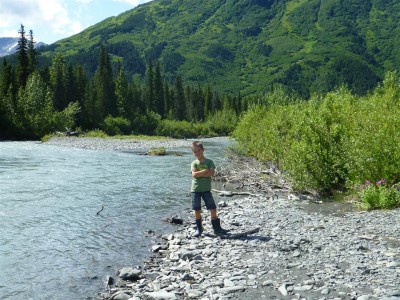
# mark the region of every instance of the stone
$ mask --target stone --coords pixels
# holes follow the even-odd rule
[[[140,275],[142,274],[142,271],[138,269],[126,267],[127,268],[122,268],[119,272],[119,277],[124,280],[135,281],[140,279]]]
[[[152,300],[170,300],[177,299],[175,293],[164,291],[158,291],[156,292],[148,292],[144,293],[145,296]]]

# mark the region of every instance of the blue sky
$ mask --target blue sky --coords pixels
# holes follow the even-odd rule
[[[35,40],[50,44],[56,41],[70,36],[80,32],[86,28],[99,22],[109,17],[118,15],[139,5],[152,0],[0,0],[0,37],[17,37],[22,23],[27,33],[32,29]]]

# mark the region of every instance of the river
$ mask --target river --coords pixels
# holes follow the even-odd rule
[[[195,158],[189,149],[175,149],[184,155],[144,156],[137,151],[100,151],[63,147],[34,142],[0,142],[0,299],[64,299],[95,299],[98,292],[105,288],[105,276],[114,274],[121,267],[141,265],[143,260],[150,255],[151,238],[146,233],[151,230],[161,233],[171,231],[172,227],[161,220],[190,207],[190,162]],[[205,154],[219,164],[223,163],[227,139],[207,139]],[[104,209],[98,213],[104,204]]]

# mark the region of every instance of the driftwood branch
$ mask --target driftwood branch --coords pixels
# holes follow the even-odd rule
[[[271,193],[275,190],[284,190],[289,191],[291,190],[290,185],[277,167],[277,166],[271,164],[267,164],[259,161],[254,158],[232,154],[229,158],[229,163],[218,167],[214,179],[215,181],[224,182],[224,186],[228,184],[237,186],[235,188],[255,193],[266,192]]]
[[[236,195],[243,195],[252,196],[256,196],[258,195],[248,192],[240,192],[224,191],[220,190],[212,189],[212,191],[219,193],[220,196],[230,197]]]
[[[104,205],[102,205],[101,209],[95,214],[98,215],[99,215],[102,210],[104,209]]]

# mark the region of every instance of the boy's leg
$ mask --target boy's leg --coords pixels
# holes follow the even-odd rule
[[[206,207],[210,210],[211,220],[211,221],[214,231],[215,234],[225,234],[229,231],[224,229],[223,229],[220,224],[220,219],[218,218],[217,211],[214,199],[211,192],[204,192],[203,195],[203,200],[205,201]]]
[[[211,219],[214,219],[218,217],[217,214],[217,210],[215,207],[214,209],[210,209],[210,213]]]
[[[194,216],[196,220],[199,219],[201,219],[201,210],[195,210],[194,212]]]
[[[202,233],[203,231],[201,213],[201,197],[200,193],[193,192],[191,193],[192,199],[192,209],[194,210],[194,214],[196,223],[197,230],[193,236],[195,237],[199,237]]]

